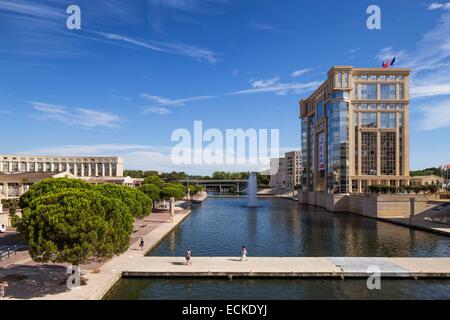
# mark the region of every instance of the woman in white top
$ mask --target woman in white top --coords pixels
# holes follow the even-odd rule
[[[242,246],[242,250],[241,261],[248,260],[247,257],[248,252],[247,251],[245,246]]]

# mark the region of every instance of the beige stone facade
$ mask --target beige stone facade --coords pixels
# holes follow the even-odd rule
[[[430,175],[428,176],[416,176],[411,178],[411,185],[414,186],[425,186],[430,185],[443,186],[445,182],[444,178],[434,175]]]
[[[371,184],[381,184],[395,186],[408,185],[410,180],[409,166],[409,69],[355,68],[348,66],[333,67],[329,72],[327,80],[311,95],[300,103],[300,116],[302,123],[302,179],[303,191],[328,193],[333,194],[365,193]]]
[[[301,153],[298,151],[293,151],[285,153],[285,157],[281,158],[277,158],[271,159],[271,172],[275,172],[278,165],[278,171],[274,174],[270,176],[270,185],[272,188],[279,187],[284,187],[289,189],[293,189],[296,186],[300,185],[301,181]]]
[[[77,177],[122,177],[124,168],[122,158],[118,157],[74,157],[42,156],[7,155],[0,155],[0,173],[14,173],[37,172],[54,172],[52,173],[66,172]]]

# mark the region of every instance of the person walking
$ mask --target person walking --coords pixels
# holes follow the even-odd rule
[[[0,300],[3,300],[4,299],[6,287],[8,287],[8,283],[6,282],[0,282]]]
[[[247,261],[248,260],[247,256],[248,254],[247,250],[245,246],[242,246],[241,257],[241,261],[245,261],[243,260]]]
[[[191,255],[191,251],[189,245],[186,250],[186,254],[185,257],[186,261],[186,265],[192,265]]]
[[[141,238],[139,246],[140,246],[142,252],[144,248],[144,243],[145,245],[144,240],[145,239]]]

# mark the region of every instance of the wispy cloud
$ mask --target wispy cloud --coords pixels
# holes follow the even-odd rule
[[[105,14],[113,12],[114,16],[124,10],[128,12],[118,15],[128,20],[135,20],[139,15],[131,5],[112,0],[102,3],[87,3],[82,10],[92,23],[87,27],[83,26],[83,33],[70,32],[64,28],[66,16],[65,7],[56,1],[47,1],[45,5],[29,1],[19,1],[0,0],[0,18],[6,27],[4,32],[12,34],[17,41],[2,43],[3,49],[11,52],[29,55],[64,56],[84,53],[90,51],[86,43],[89,40],[111,45],[126,44],[130,47],[138,47],[157,52],[185,56],[198,61],[205,61],[212,64],[217,63],[220,55],[209,49],[185,43],[144,40],[134,38],[130,36],[112,33],[102,32],[96,29],[105,27],[106,23],[102,25],[96,22],[97,18],[105,23]],[[165,5],[182,6],[183,1],[170,1],[162,1]],[[187,0],[185,6],[194,8],[200,5]],[[155,5],[155,1],[145,0]],[[145,7],[145,2],[140,4]],[[141,25],[146,22],[140,21]],[[92,10],[85,9],[86,7]]]
[[[436,9],[450,10],[450,2],[444,3],[433,2],[428,6],[428,10],[438,10]]]
[[[269,24],[263,23],[259,23],[254,22],[250,23],[250,25],[252,28],[256,30],[267,31],[275,30],[276,29],[275,26]]]
[[[164,108],[153,107],[149,107],[148,109],[147,107],[145,111],[148,113],[152,113],[160,115],[166,115],[171,113],[172,112],[168,109]]]
[[[11,114],[11,111],[7,110],[4,110],[0,109],[0,114],[4,115],[8,115]]]
[[[295,82],[289,83],[285,83],[281,82],[279,77],[273,77],[275,78],[263,79],[254,79],[250,80],[251,88],[237,91],[226,94],[229,95],[246,95],[250,94],[271,93],[275,93],[276,95],[297,94],[303,93],[313,89],[318,86],[322,82],[314,81],[305,83]]]
[[[99,111],[91,109],[79,108],[72,108],[40,102],[30,102],[34,110],[38,111],[40,114],[39,118],[45,120],[52,120],[71,126],[86,128],[106,127],[111,128],[117,128],[122,120],[120,116],[111,113]]]
[[[311,69],[309,68],[305,68],[303,69],[297,70],[292,72],[291,74],[291,78],[292,77],[296,78],[301,76],[311,71]]]
[[[422,38],[417,44],[416,49],[409,52],[402,50],[396,50],[391,47],[383,48],[376,57],[378,59],[392,58],[394,56],[398,57],[398,66],[409,67],[412,69],[411,82],[411,94],[412,98],[419,98],[446,95],[450,95],[450,12],[445,11],[439,19],[435,28],[424,34]]]
[[[177,99],[171,99],[146,93],[140,95],[142,97],[155,103],[155,104],[150,106],[146,108],[146,112],[161,114],[167,114],[171,111],[167,109],[162,107],[168,107],[183,106],[191,102],[211,99],[215,96],[199,96],[187,98]]]
[[[185,12],[196,13],[207,13],[212,10],[212,6],[216,6],[222,4],[226,4],[230,1],[226,0],[147,0],[148,5],[156,6],[164,8],[172,9]]]
[[[396,57],[396,60],[400,62],[403,60],[407,60],[410,56],[410,54],[405,50],[394,50],[392,46],[387,47],[383,48],[378,52],[376,58],[381,61],[384,61],[388,59],[393,59],[391,58]]]
[[[19,2],[18,1],[14,2],[3,0],[0,4],[0,11],[3,11],[16,14],[21,14],[34,17],[43,18],[61,18],[65,17],[64,13],[65,14],[64,10],[57,10],[49,6],[42,4],[35,3]]]
[[[154,51],[180,55],[187,56],[194,59],[198,61],[205,61],[213,64],[219,62],[219,55],[211,50],[190,45],[178,43],[158,42],[143,41],[126,36],[117,34],[101,32],[93,32],[108,40],[121,42],[144,48],[150,50]]]

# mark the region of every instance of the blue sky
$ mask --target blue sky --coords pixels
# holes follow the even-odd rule
[[[379,67],[384,58],[397,57],[398,67],[409,67],[413,69],[411,85],[411,169],[450,163],[449,133],[450,120],[450,3],[419,0],[372,1],[358,0],[335,1],[261,0],[196,0],[22,1],[0,0],[0,111],[2,138],[0,144],[0,153],[23,153],[69,155],[123,155],[128,169],[185,170],[192,173],[206,173],[221,167],[177,167],[170,163],[171,133],[178,128],[192,129],[194,120],[202,120],[205,128],[231,128],[280,129],[281,150],[300,149],[300,122],[298,118],[298,100],[305,97],[324,79],[329,68],[334,65],[352,65],[356,67]],[[382,30],[369,30],[366,26],[366,8],[372,4],[378,4],[382,11]],[[67,30],[66,25],[66,9],[72,3],[81,7],[82,30]]]

